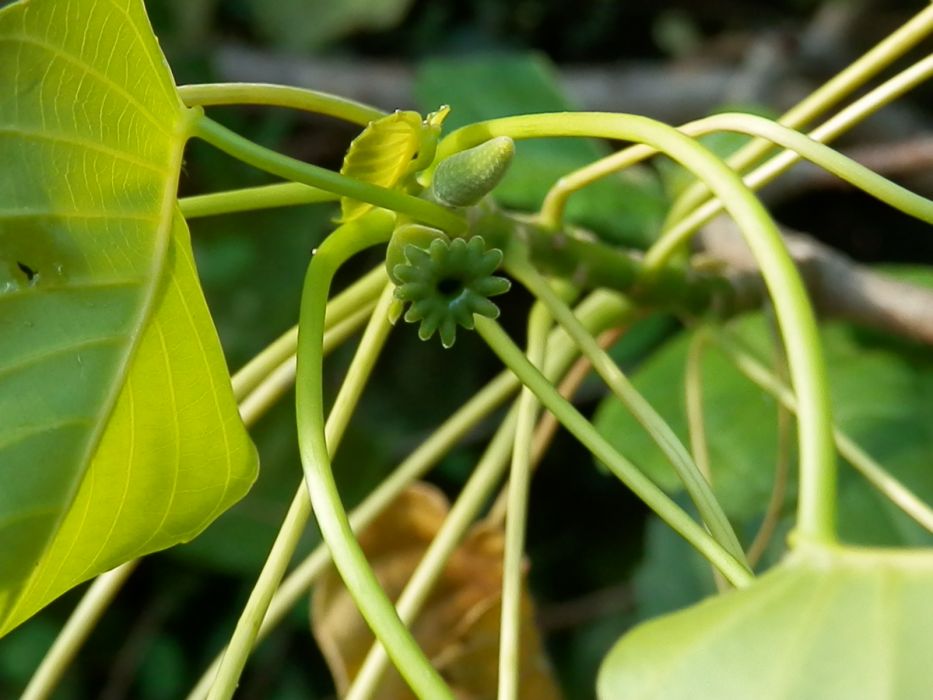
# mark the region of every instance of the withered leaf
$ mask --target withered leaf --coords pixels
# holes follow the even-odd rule
[[[504,535],[501,528],[482,521],[473,526],[449,561],[411,630],[430,660],[453,688],[458,700],[492,700],[496,697]],[[360,543],[390,599],[396,600],[445,519],[450,506],[442,493],[433,486],[418,482],[402,493],[390,507],[359,535]],[[312,629],[334,677],[339,694],[346,694],[374,639],[333,568],[319,581],[312,598]],[[534,607],[526,589],[522,598],[521,661],[521,699],[526,700],[557,700],[561,697],[534,625]],[[415,698],[395,669],[389,669],[380,685],[376,700],[407,700]]]

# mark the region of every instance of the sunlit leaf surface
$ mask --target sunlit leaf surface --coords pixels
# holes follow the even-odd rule
[[[598,678],[599,699],[683,700],[773,700],[881,698],[904,699],[933,697],[933,670],[930,663],[930,631],[933,627],[933,554],[927,551],[883,550],[847,548],[799,550],[747,589],[718,596],[680,612],[645,623],[623,637],[606,657]]]
[[[256,456],[236,412],[223,359],[196,277],[185,224],[175,212],[175,191],[191,113],[182,106],[139,0],[36,0],[11,4],[0,11],[0,218],[0,634],[9,630],[66,589],[129,558],[188,539],[243,494],[255,475]]]

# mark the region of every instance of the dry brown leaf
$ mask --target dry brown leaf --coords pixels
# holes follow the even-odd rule
[[[496,696],[504,534],[500,528],[481,522],[474,526],[454,553],[411,630],[419,644],[451,686],[459,700],[492,700]],[[446,516],[450,506],[442,493],[430,484],[416,483],[403,492],[390,507],[360,534],[360,543],[383,587],[392,600],[397,599]],[[312,629],[331,670],[339,693],[345,694],[374,639],[333,568],[319,581],[312,598]],[[546,658],[534,622],[533,602],[525,589],[522,601],[521,699],[526,700],[559,700],[560,694]],[[391,669],[380,684],[375,700],[408,700],[415,697],[395,670]]]

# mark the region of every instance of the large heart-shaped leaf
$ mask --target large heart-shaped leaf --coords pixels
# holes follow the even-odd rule
[[[930,664],[930,631],[933,627],[933,554],[928,550],[905,551],[846,548],[802,548],[746,589],[718,596],[685,610],[638,626],[618,642],[604,661],[597,684],[600,699],[637,698],[641,700],[705,699],[738,700],[913,698],[933,697],[933,671]]]
[[[256,455],[237,415],[222,354],[199,286],[185,226],[174,205],[182,151],[192,116],[180,101],[140,0],[31,0],[0,9],[0,80],[5,96],[0,102],[0,165],[0,635],[71,586],[132,557],[188,539],[243,494],[255,475]]]

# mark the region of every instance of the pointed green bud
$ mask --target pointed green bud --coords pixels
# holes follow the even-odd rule
[[[441,161],[435,170],[432,186],[433,194],[437,201],[445,205],[458,207],[475,205],[498,184],[507,170],[514,156],[515,149],[513,139],[503,136],[494,138],[479,145],[455,154]]]

